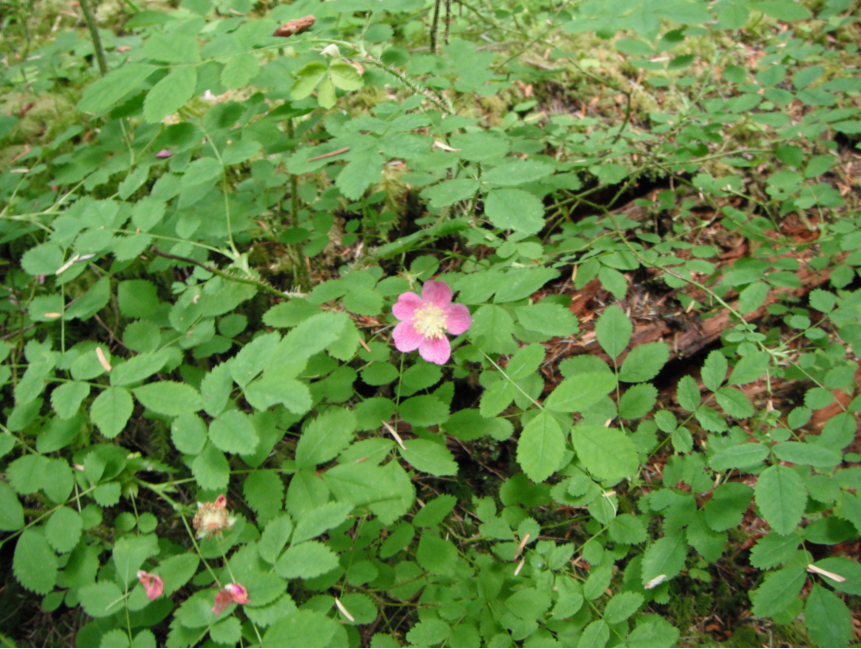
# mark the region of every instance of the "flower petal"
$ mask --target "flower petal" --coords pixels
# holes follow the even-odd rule
[[[469,329],[471,325],[471,317],[470,312],[467,306],[462,304],[451,304],[444,309],[447,317],[446,325],[448,332],[454,335],[460,335]]]
[[[452,292],[449,286],[444,282],[429,280],[423,285],[422,296],[423,301],[431,303],[440,308],[444,308],[450,304],[452,297]]]
[[[392,311],[396,318],[403,321],[412,319],[416,310],[422,306],[422,299],[416,294],[412,292],[407,292],[400,295],[396,304],[393,306]]]
[[[397,349],[402,352],[411,352],[419,348],[419,347],[425,339],[421,334],[416,331],[412,321],[403,321],[396,326],[393,332],[393,338]]]
[[[139,569],[137,576],[140,582],[144,587],[149,600],[155,600],[163,594],[164,587],[163,580],[158,576]]]
[[[451,349],[449,341],[445,336],[432,339],[424,339],[419,348],[419,353],[424,360],[440,365],[444,365],[450,357]]]

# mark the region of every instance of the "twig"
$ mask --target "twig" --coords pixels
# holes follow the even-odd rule
[[[216,268],[202,263],[190,258],[174,255],[161,251],[153,245],[149,250],[158,256],[198,266],[222,278],[255,286],[271,294],[281,297],[305,297],[306,294],[298,291],[281,291],[262,281],[246,277],[242,277],[228,273]]]

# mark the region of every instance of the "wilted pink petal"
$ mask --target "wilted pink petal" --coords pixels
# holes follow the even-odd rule
[[[231,583],[218,591],[215,597],[215,604],[211,611],[217,616],[229,607],[231,603],[244,604],[250,603],[245,587],[235,583]]]
[[[412,292],[408,292],[399,296],[397,303],[393,307],[392,311],[396,318],[400,320],[410,320],[414,315],[415,311],[422,306],[422,298]]]
[[[215,501],[215,505],[220,508],[225,508],[226,506],[226,497],[223,493],[217,497]]]
[[[397,349],[402,352],[408,353],[416,350],[425,338],[416,331],[411,320],[407,320],[398,324],[394,329],[393,336],[395,343]]]
[[[448,332],[454,335],[459,335],[468,330],[471,325],[471,316],[468,307],[462,304],[451,304],[444,309],[447,317],[447,328]]]
[[[169,158],[173,155],[170,151],[166,149],[163,149],[157,153],[155,157],[161,159]]]
[[[419,352],[422,358],[427,361],[435,364],[442,365],[446,363],[450,357],[451,351],[449,340],[444,336],[436,338],[425,338],[419,348]]]
[[[149,600],[154,600],[163,594],[164,587],[163,580],[158,576],[141,570],[137,572],[137,578],[144,587]]]
[[[449,286],[444,282],[429,280],[423,285],[422,298],[423,302],[432,304],[438,307],[443,308],[447,306],[451,301],[452,297],[452,292]]]
[[[247,590],[244,586],[234,583],[226,585],[225,590],[229,591],[234,602],[238,604],[246,604],[250,603],[250,598],[249,600]]]
[[[410,292],[401,295],[391,311],[401,322],[394,328],[393,337],[396,348],[403,352],[410,352],[417,349],[425,360],[441,365],[447,362],[451,353],[451,346],[445,335],[447,331],[457,336],[468,330],[471,324],[469,309],[463,304],[451,304],[452,292],[449,286],[444,282],[430,280],[424,284],[421,298]]]

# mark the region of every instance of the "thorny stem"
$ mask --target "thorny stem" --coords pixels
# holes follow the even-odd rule
[[[310,280],[305,258],[301,248],[299,244],[291,245],[294,268],[294,280],[301,290],[306,292],[310,290]],[[298,192],[298,177],[294,174],[290,174],[291,192],[291,208],[290,223],[292,228],[297,228],[299,221],[300,200]],[[295,136],[294,131],[293,118],[287,119],[287,134],[289,139],[293,140]]]
[[[80,0],[80,5],[91,36],[101,76],[107,75],[108,67],[103,46],[99,35],[97,22],[89,0]]]

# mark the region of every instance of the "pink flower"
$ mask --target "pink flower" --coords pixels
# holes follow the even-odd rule
[[[164,586],[163,581],[159,576],[140,570],[137,573],[137,578],[144,587],[149,600],[155,600],[163,594]]]
[[[397,350],[404,352],[410,352],[418,349],[421,357],[427,361],[442,365],[448,361],[451,353],[451,348],[445,332],[455,335],[461,334],[468,330],[471,324],[471,316],[468,308],[461,304],[451,304],[452,292],[448,285],[443,282],[429,280],[424,284],[421,297],[412,292],[402,293],[391,311],[401,322],[394,329],[393,336]]]
[[[163,149],[156,154],[155,157],[159,159],[163,159],[172,157],[173,154],[168,150],[167,149]]]
[[[218,591],[215,598],[215,604],[211,611],[217,616],[229,607],[231,603],[244,604],[249,604],[250,600],[248,596],[246,588],[237,583],[231,583]]]

